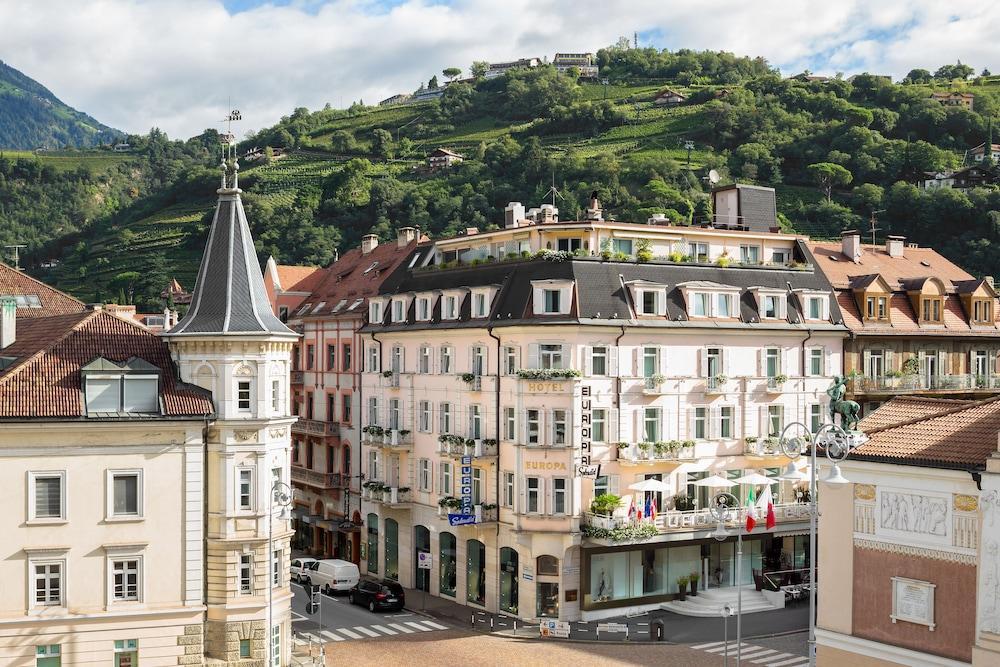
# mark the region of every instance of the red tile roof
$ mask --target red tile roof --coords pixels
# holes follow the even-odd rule
[[[36,295],[41,303],[42,308],[17,308],[16,317],[21,319],[47,317],[54,315],[84,312],[87,308],[84,303],[0,261],[0,296]]]
[[[935,325],[920,324],[909,297],[904,293],[892,293],[889,299],[890,322],[863,320],[852,290],[836,289],[836,296],[845,325],[853,332],[880,335],[903,334],[909,336],[915,335],[942,336],[968,335],[973,336],[1000,336],[1000,326],[970,325],[959,296],[951,294],[945,296],[942,323]],[[995,300],[994,313],[1000,310],[1000,301]]]
[[[894,399],[865,419],[877,425],[865,431],[869,437],[869,441],[852,451],[851,458],[889,463],[963,469],[979,469],[985,466],[985,461],[998,451],[998,435],[1000,431],[1000,396],[976,402],[957,402],[949,406],[942,402],[938,411],[926,401],[907,397]],[[889,408],[884,416],[878,416],[884,408]],[[893,422],[878,427],[878,422]]]
[[[883,404],[879,408],[862,419],[858,426],[859,430],[866,432],[899,424],[920,418],[927,417],[953,409],[970,405],[976,401],[961,399],[950,399],[916,396],[899,396]]]
[[[82,392],[81,367],[98,357],[121,363],[133,357],[138,357],[162,369],[162,394],[165,416],[190,416],[214,413],[211,396],[202,389],[178,382],[166,342],[137,323],[100,311],[91,311],[17,321],[16,342],[0,351],[0,357],[15,357],[13,364],[0,371],[0,418],[80,418],[86,416]]]
[[[323,269],[319,267],[306,266],[284,265],[277,264],[276,267],[281,288],[285,292],[308,292],[312,291],[323,277]]]
[[[835,242],[808,242],[808,246],[815,257],[817,264],[834,288],[849,288],[851,277],[879,273],[893,289],[899,289],[898,284],[901,280],[933,276],[942,280],[949,289],[954,281],[970,280],[972,276],[930,248],[919,248],[905,247],[903,257],[890,257],[882,246],[862,245],[861,259],[856,263],[841,252],[843,244]]]
[[[378,245],[369,254],[362,254],[360,247],[350,250],[338,260],[322,271],[322,279],[304,303],[311,306],[308,316],[319,316],[330,315],[332,311],[342,299],[348,301],[337,314],[346,314],[346,308],[358,299],[364,299],[377,294],[382,282],[392,274],[412,253],[419,243],[414,241],[400,248],[396,241],[387,243]],[[350,314],[363,314],[367,308],[363,304],[351,310]],[[319,312],[315,312],[316,305],[325,301],[325,305]],[[297,312],[291,316],[299,317]]]

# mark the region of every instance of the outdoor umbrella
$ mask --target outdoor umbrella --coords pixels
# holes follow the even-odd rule
[[[647,479],[640,482],[633,484],[628,487],[631,490],[643,492],[649,491],[656,492],[669,492],[671,487],[666,483],[660,480],[654,479]]]
[[[694,485],[698,486],[715,487],[731,487],[737,485],[732,481],[724,478],[718,475],[714,475],[694,482]]]
[[[730,481],[732,481],[740,484],[755,485],[771,484],[777,481],[777,480],[767,477],[755,471],[755,472],[743,476]]]

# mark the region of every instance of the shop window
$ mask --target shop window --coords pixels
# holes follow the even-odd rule
[[[442,531],[439,542],[439,571],[440,575],[439,588],[441,594],[451,597],[455,597],[457,585],[457,547],[455,535]]]
[[[378,574],[378,515],[373,513],[369,513],[367,523],[368,530],[367,535],[367,566],[368,572]]]
[[[399,576],[398,569],[398,523],[393,519],[387,518],[384,523],[385,535],[385,578],[388,579],[398,580]]]
[[[486,602],[486,556],[485,545],[478,540],[470,539],[467,543],[467,601],[484,606]]]
[[[505,547],[500,550],[500,589],[499,593],[501,610],[517,615],[518,613],[519,560],[517,551],[513,548]]]

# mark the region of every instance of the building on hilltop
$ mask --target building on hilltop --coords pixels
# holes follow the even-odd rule
[[[1000,176],[996,168],[981,164],[973,164],[959,169],[940,172],[925,172],[924,177],[920,183],[921,187],[926,190],[931,190],[945,188],[964,190],[991,185],[1000,181]],[[980,163],[983,157],[979,155]]]
[[[969,111],[973,110],[975,95],[971,93],[954,91],[948,92],[937,91],[931,93],[930,98],[945,106],[957,106],[965,108]]]
[[[364,524],[360,511],[360,460],[359,423],[361,349],[359,329],[363,325],[369,297],[377,294],[380,285],[411,256],[420,238],[418,229],[402,228],[395,243],[380,244],[374,234],[363,237],[360,247],[350,250],[320,272],[312,292],[289,315],[288,324],[304,335],[293,351],[293,367],[291,380],[293,412],[301,417],[292,427],[291,481],[296,493],[293,521],[297,547],[316,557],[334,557],[359,563],[361,550],[360,532]]]
[[[69,664],[210,664],[258,667],[290,664],[291,649],[289,520],[280,512],[289,479],[290,408],[289,373],[291,350],[298,337],[271,312],[241,200],[235,163],[227,167],[189,311],[183,320],[161,337],[127,317],[100,310],[87,311],[76,301],[0,266],[0,484],[25,503],[11,506],[0,521],[6,539],[0,569],[0,655],[16,666],[55,656]]]
[[[1000,399],[993,397],[978,401],[902,396],[893,398],[862,421],[860,427],[870,438],[839,465],[849,484],[822,487],[818,565],[820,572],[818,604],[817,665],[1000,665],[1000,624],[997,587],[1000,497]]]
[[[431,170],[446,169],[465,160],[465,156],[445,148],[440,147],[428,154],[426,161],[427,167]]]
[[[561,73],[566,73],[575,68],[579,73],[580,78],[591,79],[596,79],[599,75],[599,68],[593,53],[556,53],[553,60],[554,67]]]
[[[517,69],[529,69],[537,67],[542,63],[541,59],[535,57],[519,58],[513,61],[490,63],[488,68],[484,75],[486,79],[492,79],[502,76],[508,72]]]
[[[687,101],[687,96],[680,92],[668,88],[658,92],[654,98],[654,104],[659,105],[677,106]]]
[[[364,364],[360,389],[364,538],[361,569],[472,607],[528,618],[593,619],[664,607],[684,614],[698,611],[679,599],[678,578],[697,572],[702,584],[724,598],[778,570],[800,570],[808,565],[807,512],[794,487],[776,478],[786,462],[775,441],[785,425],[797,420],[817,429],[829,413],[825,391],[841,368],[842,316],[827,279],[813,268],[811,252],[799,236],[739,229],[605,222],[595,197],[584,221],[558,221],[558,211],[546,204],[529,215],[518,202],[507,206],[503,230],[467,233],[422,247],[370,297],[358,352]],[[721,543],[711,539],[710,489],[697,483],[713,474],[734,480],[756,470],[772,479],[778,526],[745,536],[742,579],[735,581],[733,538]],[[763,593],[747,593],[745,610],[773,608]],[[593,503],[603,494],[622,496],[618,508]],[[432,570],[417,569],[418,554],[431,553]],[[745,499],[751,488],[734,481],[733,492]],[[633,491],[643,481],[654,489]]]
[[[975,163],[982,162],[987,153],[986,148],[986,142],[983,143],[968,150],[968,159]],[[1000,144],[991,143],[989,154],[994,163],[1000,162]]]
[[[844,347],[844,373],[851,377],[848,397],[859,402],[865,415],[896,394],[915,394],[928,396],[983,397],[1000,392],[997,358],[1000,347],[1000,329],[997,318],[998,302],[992,278],[976,279],[931,249],[907,245],[903,237],[889,236],[883,246],[863,246],[858,231],[845,232],[841,243],[817,242],[808,243],[817,265],[834,287],[844,323],[851,333]]]
[[[396,94],[382,100],[378,104],[378,106],[392,106],[406,103],[410,101],[414,95],[402,93],[400,94]]]
[[[191,303],[191,294],[187,292],[175,278],[171,278],[170,282],[161,292],[161,297],[166,302],[172,302],[177,305],[186,305]]]

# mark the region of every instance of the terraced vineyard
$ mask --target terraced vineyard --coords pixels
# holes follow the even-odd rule
[[[103,172],[134,157],[127,153],[119,153],[107,151],[48,151],[36,152],[32,151],[0,150],[0,156],[9,159],[36,159],[44,165],[50,165],[60,172],[71,171],[83,167],[94,173]]]
[[[298,153],[286,156],[274,161],[268,165],[262,165],[245,171],[244,175],[253,175],[253,184],[248,190],[261,196],[275,205],[288,205],[292,204],[301,188],[307,185],[317,185],[349,158],[323,154],[318,153]]]

